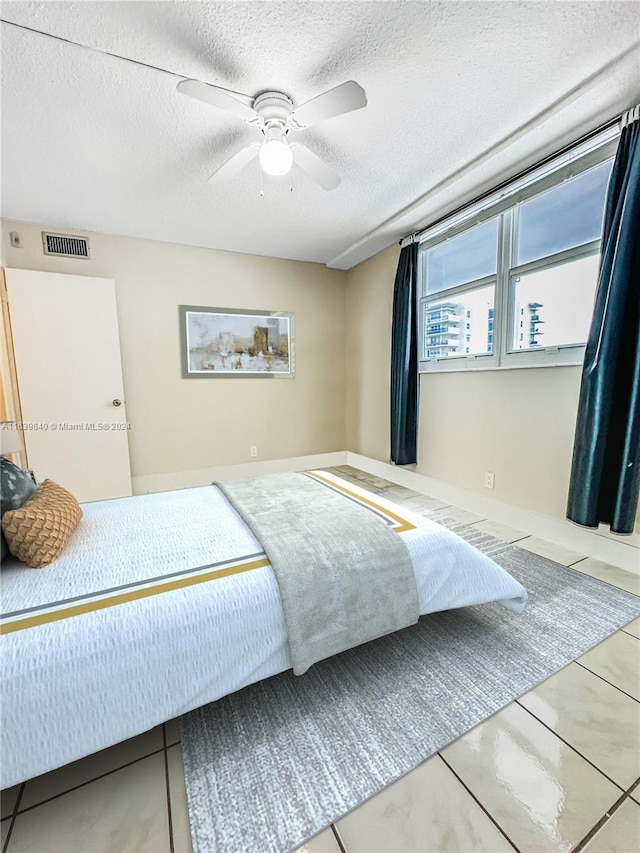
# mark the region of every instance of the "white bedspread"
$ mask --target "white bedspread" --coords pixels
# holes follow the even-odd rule
[[[2,673],[0,787],[5,788],[150,729],[160,723],[291,667],[277,583],[259,543],[216,486],[199,488],[84,504],[84,517],[60,559],[45,569],[30,571],[13,559],[3,563],[0,588],[2,621],[0,665]],[[361,500],[395,528],[408,546],[415,573],[422,614],[496,600],[510,609],[521,610],[527,600],[524,588],[491,560],[441,526],[321,471],[323,480]]]

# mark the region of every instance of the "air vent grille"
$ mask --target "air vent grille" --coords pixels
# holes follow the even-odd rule
[[[82,258],[89,258],[89,242],[87,238],[78,236],[42,232],[43,242],[44,254],[67,257]]]

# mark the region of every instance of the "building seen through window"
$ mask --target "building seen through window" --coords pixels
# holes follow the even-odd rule
[[[465,226],[464,220],[438,223],[432,235],[426,232],[421,246],[419,295],[421,348],[420,370],[469,369],[580,362],[588,338],[598,276],[603,215],[614,147],[609,141],[581,156],[543,175],[525,188],[515,191],[511,202],[502,195],[480,216]]]

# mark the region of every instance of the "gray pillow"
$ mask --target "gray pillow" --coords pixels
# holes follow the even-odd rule
[[[36,489],[36,484],[31,473],[24,471],[4,457],[0,455],[0,518],[6,511],[20,508]],[[8,555],[8,548],[4,536],[0,534],[0,557],[4,560]]]

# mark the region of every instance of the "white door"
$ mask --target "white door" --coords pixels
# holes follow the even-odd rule
[[[19,392],[28,460],[38,482],[48,478],[66,488],[81,502],[132,494],[131,479],[114,281],[107,279],[6,268],[5,272]]]

